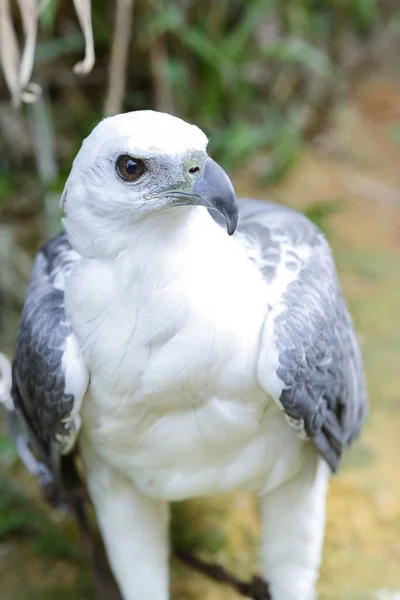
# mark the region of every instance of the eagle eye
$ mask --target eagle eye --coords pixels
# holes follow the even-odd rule
[[[127,155],[122,155],[117,158],[116,164],[116,169],[118,174],[123,180],[131,182],[135,181],[141,177],[145,171],[145,166],[144,162],[138,159],[133,158]]]

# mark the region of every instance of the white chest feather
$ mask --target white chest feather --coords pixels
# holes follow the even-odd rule
[[[261,330],[267,305],[264,286],[256,270],[236,245],[212,221],[205,233],[203,220],[200,227],[187,227],[169,243],[134,248],[110,262],[82,261],[72,275],[66,297],[68,315],[78,338],[91,374],[90,390],[83,407],[83,428],[104,457],[132,478],[147,493],[172,499],[213,492],[243,485],[251,486],[266,466],[267,430],[272,419],[266,413],[268,398],[256,381],[256,370]]]

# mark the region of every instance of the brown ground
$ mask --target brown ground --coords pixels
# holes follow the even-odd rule
[[[368,600],[376,597],[375,591],[381,588],[400,590],[400,355],[400,86],[375,79],[353,87],[351,102],[340,108],[331,134],[320,141],[318,147],[308,151],[284,183],[269,192],[269,197],[304,210],[315,210],[316,205],[334,204],[336,212],[322,219],[333,247],[343,286],[361,339],[368,380],[371,406],[370,416],[361,439],[345,458],[342,470],[332,483],[329,495],[326,542],[320,584],[321,600]],[[240,575],[249,574],[255,567],[257,559],[258,526],[255,500],[243,493],[232,497],[189,502],[177,510],[176,534],[202,550],[203,556],[230,566]],[[10,536],[0,547],[0,600],[90,600],[93,596],[83,560],[65,558],[65,549],[57,552],[60,558],[53,558],[54,532],[50,532],[50,551],[36,548],[32,541]],[[232,600],[237,596],[229,590],[215,585],[178,564],[173,565],[173,596],[175,600]],[[28,486],[28,479],[10,457],[7,469],[19,485]],[[64,523],[65,543],[74,548],[76,535],[69,521],[59,515],[52,515]],[[236,182],[239,194],[265,197],[265,190],[249,189],[248,179]],[[2,519],[0,502],[0,533]]]

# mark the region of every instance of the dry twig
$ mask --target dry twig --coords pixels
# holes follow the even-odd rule
[[[120,113],[122,109],[126,83],[126,75],[129,46],[131,36],[134,4],[134,0],[117,0],[116,17],[109,67],[108,84],[108,90],[104,110],[106,117]]]

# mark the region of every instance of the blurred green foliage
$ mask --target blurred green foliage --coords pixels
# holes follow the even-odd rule
[[[136,3],[129,58],[124,110],[151,108],[173,112],[200,125],[210,136],[210,151],[228,169],[244,167],[256,153],[265,152],[266,159],[259,168],[263,183],[273,183],[283,175],[300,154],[304,140],[314,136],[324,127],[341,81],[346,78],[345,57],[354,45],[362,44],[382,21],[378,0],[221,0],[217,3],[212,0],[192,1],[154,0]],[[51,102],[55,123],[60,176],[56,182],[57,190],[61,188],[72,159],[82,139],[102,116],[108,78],[107,69],[114,19],[114,4],[101,0],[92,3],[97,62],[92,75],[79,80],[71,74],[70,68],[82,54],[83,44],[71,3],[52,0],[41,15],[34,78],[43,85]],[[23,171],[23,177],[36,176],[34,160],[28,165],[6,157],[2,162],[5,173]],[[12,154],[18,156],[18,140],[14,140],[16,151]],[[14,191],[23,184],[14,182]]]
[[[4,540],[11,536],[22,536],[28,538],[36,553],[43,555],[48,555],[67,558],[78,558],[80,554],[76,547],[65,535],[63,531],[42,512],[32,504],[31,500],[13,484],[0,475],[0,540]]]
[[[377,0],[193,0],[153,0],[135,3],[127,69],[126,87],[121,109],[125,111],[150,108],[173,113],[199,125],[210,137],[210,152],[230,173],[250,167],[262,185],[276,184],[296,162],[306,143],[325,129],[337,98],[351,74],[369,60],[368,43],[375,33],[390,25],[394,29],[399,13],[395,6],[383,9]],[[46,213],[46,198],[61,192],[73,159],[83,139],[103,116],[109,81],[108,67],[115,22],[115,4],[101,0],[92,3],[92,16],[96,50],[96,65],[88,77],[80,78],[72,74],[72,66],[83,56],[84,44],[72,3],[59,0],[51,0],[41,14],[33,79],[42,85],[46,107],[41,113],[45,123],[35,124],[38,112],[26,105],[20,113],[11,114],[5,88],[0,93],[0,126],[7,122],[0,135],[0,221],[4,215],[7,221],[36,214],[43,226],[31,230],[22,243],[26,248],[35,250],[40,242],[53,232],[55,219],[60,228],[59,216]],[[35,132],[44,129],[48,130],[46,137],[54,140],[55,175],[44,180],[38,169],[41,140],[35,139]]]
[[[344,200],[337,199],[339,200],[327,200],[323,202],[314,203],[303,211],[306,216],[317,225],[317,226],[328,238],[331,231],[330,222],[330,216],[335,213],[339,212],[344,207]]]
[[[326,89],[331,94],[342,76],[339,46],[346,32],[359,39],[372,30],[378,18],[378,3],[374,0],[358,0],[354,2],[307,0],[264,0],[208,2],[195,2],[185,9],[186,3],[160,1],[152,4],[153,8],[137,15],[139,32],[138,43],[139,51],[151,55],[155,47],[162,56],[155,75],[172,94],[175,112],[194,121],[211,134],[211,150],[227,168],[242,166],[256,153],[265,150],[271,153],[261,177],[271,183],[282,175],[300,153],[302,136],[309,130],[318,131],[325,123]],[[310,109],[307,118],[301,118],[304,107]],[[151,97],[147,96],[147,105],[152,104]]]
[[[171,528],[170,532],[172,545],[180,550],[193,552],[200,551],[204,551],[211,555],[215,555],[225,547],[227,542],[226,538],[221,530],[216,529],[213,523],[208,524],[196,522],[196,508],[191,504],[179,502],[171,505]],[[223,518],[223,512],[220,517]],[[193,525],[196,523],[197,527]]]

